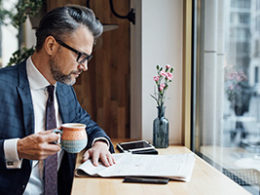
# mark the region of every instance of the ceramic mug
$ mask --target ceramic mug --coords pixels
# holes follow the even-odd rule
[[[88,139],[87,138],[86,129],[85,131],[86,126],[85,124],[77,123],[66,123],[61,125],[61,130],[55,129],[53,132],[62,134],[61,135],[61,145],[64,150],[70,153],[77,153],[84,149],[86,147]]]

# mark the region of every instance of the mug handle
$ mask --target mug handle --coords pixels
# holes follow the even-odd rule
[[[56,129],[52,130],[53,133],[60,134],[62,135],[63,132],[62,131],[58,129]],[[52,143],[54,144],[58,144],[56,140],[55,142]],[[60,137],[60,139],[61,139],[61,138]]]
[[[58,129],[56,129],[52,130],[53,133],[60,134],[62,135],[63,132],[62,131]]]

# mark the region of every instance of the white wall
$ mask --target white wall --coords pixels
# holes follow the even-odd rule
[[[174,79],[167,91],[166,110],[166,118],[168,118],[170,126],[170,143],[181,144],[182,134],[182,129],[181,125],[182,117],[182,54],[183,44],[182,40],[183,28],[183,0],[133,0],[132,5],[136,10],[137,17],[136,26],[132,25],[131,34],[131,85],[131,138],[142,138],[152,142],[152,137],[153,121],[157,114],[156,102],[150,96],[154,91],[154,84],[153,77],[156,73],[156,66],[157,64],[161,65],[170,64],[174,66]]]

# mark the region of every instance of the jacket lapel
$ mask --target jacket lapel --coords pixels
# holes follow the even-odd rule
[[[68,105],[67,102],[68,101],[67,98],[65,90],[64,92],[64,87],[63,85],[65,84],[62,84],[58,82],[57,81],[57,86],[56,91],[57,99],[59,107],[59,112],[63,123],[68,123],[69,121],[69,117],[67,105]]]
[[[24,123],[25,135],[26,136],[33,133],[34,131],[34,113],[31,95],[30,91],[29,82],[27,77],[26,68],[26,61],[24,61],[24,62],[18,65],[18,81],[19,81],[17,89],[21,100],[23,112],[23,119]]]
[[[23,119],[24,123],[25,135],[33,134],[34,130],[34,113],[31,94],[30,91],[29,82],[27,77],[26,68],[26,61],[22,62],[24,63],[18,65],[18,79],[19,83],[17,88],[19,96],[20,96],[22,104],[23,110]],[[59,105],[59,110],[62,120],[63,123],[69,122],[69,117],[67,105],[67,98],[65,90],[63,84],[57,82],[57,88],[56,90],[58,103]]]

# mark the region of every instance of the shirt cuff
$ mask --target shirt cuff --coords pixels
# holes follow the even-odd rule
[[[17,146],[17,142],[19,138],[14,138],[16,139],[8,139],[4,141],[4,150],[6,162],[6,168],[11,169],[17,168],[21,168],[22,163],[22,159],[20,160],[18,155]]]
[[[94,139],[91,146],[93,146],[96,141],[105,141],[103,142],[107,143],[109,149],[110,145],[110,144],[108,140],[108,139],[105,138],[105,137],[98,137]]]

